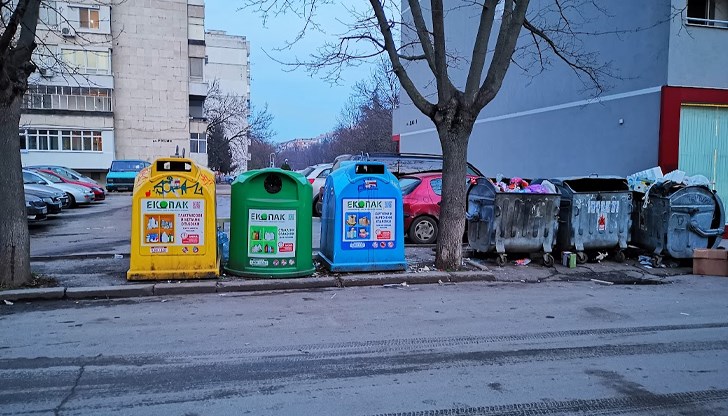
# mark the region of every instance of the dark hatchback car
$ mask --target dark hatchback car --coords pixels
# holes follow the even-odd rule
[[[27,218],[29,222],[40,221],[46,219],[47,215],[47,206],[45,202],[40,198],[36,196],[28,194],[25,194],[25,201]]]
[[[342,155],[337,157],[333,165],[332,171],[337,170],[343,161],[362,160],[376,161],[385,163],[390,171],[397,177],[425,172],[440,172],[443,168],[443,157],[440,155],[409,153],[397,153],[377,152],[357,155]],[[466,174],[470,176],[484,176],[477,168],[468,162]]]
[[[25,189],[25,194],[34,196],[39,198],[47,205],[47,214],[56,214],[61,212],[64,202],[57,194],[53,192],[49,192],[36,189],[31,189],[27,187]]]

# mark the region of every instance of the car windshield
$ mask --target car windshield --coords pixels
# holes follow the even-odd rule
[[[399,179],[400,188],[401,188],[402,195],[407,195],[414,191],[415,188],[420,184],[421,180],[418,178],[404,177]]]
[[[53,183],[63,183],[63,181],[59,178],[57,176],[48,174],[44,172],[34,172],[38,175],[44,178]]]
[[[110,171],[123,172],[138,172],[146,166],[145,162],[139,161],[113,161],[111,167]]]
[[[39,178],[36,174],[28,172],[23,172],[23,178],[24,184],[37,184],[41,181],[43,185],[47,183],[41,179],[43,178]]]

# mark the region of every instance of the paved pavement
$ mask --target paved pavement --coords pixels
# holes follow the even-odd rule
[[[105,202],[82,208],[64,211],[61,215],[31,226],[31,245],[32,267],[35,272],[55,278],[63,288],[74,289],[61,292],[61,297],[95,297],[119,297],[126,289],[112,287],[139,284],[127,281],[125,277],[129,265],[131,209],[131,197],[129,193],[113,193]],[[649,269],[632,261],[622,264],[606,261],[602,263],[584,265],[572,270],[562,267],[546,268],[534,263],[527,266],[517,266],[510,264],[502,268],[497,267],[491,262],[478,259],[468,259],[466,265],[475,271],[480,271],[481,280],[495,279],[499,281],[531,282],[598,279],[621,283],[630,283],[663,279],[692,273],[690,267],[680,267],[660,269]],[[434,255],[432,247],[409,246],[405,249],[409,265],[408,274],[380,274],[376,277],[362,276],[358,284],[352,276],[347,283],[338,275],[331,276],[325,286],[336,287],[374,282],[371,284],[390,284],[407,282],[411,284],[440,281],[434,273]],[[229,188],[222,187],[218,197],[218,217],[230,216],[230,203]],[[313,241],[314,253],[318,249],[320,222],[316,217],[313,223]],[[212,282],[212,291],[229,290],[219,285],[232,279],[223,277],[219,282]],[[261,283],[246,283],[236,290],[253,290]],[[152,286],[150,290],[141,289],[140,295],[149,295],[161,292]],[[188,284],[192,293],[210,291],[207,287],[196,288]],[[445,275],[444,281],[464,279],[456,276]],[[54,292],[46,296],[58,297],[58,293]],[[109,288],[106,292],[99,292],[99,288]],[[81,288],[90,288],[84,293]],[[281,288],[287,288],[281,282]]]

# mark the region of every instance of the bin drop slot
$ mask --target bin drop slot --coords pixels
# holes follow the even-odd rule
[[[385,166],[382,164],[357,164],[355,170],[355,174],[385,174]]]
[[[583,178],[581,179],[564,180],[564,184],[568,186],[575,192],[586,192],[590,193],[595,192],[616,192],[629,191],[629,187],[624,179],[610,178]]]
[[[156,162],[156,169],[158,172],[162,171],[167,172],[192,172],[192,166],[190,163],[182,161],[165,161],[161,160]]]

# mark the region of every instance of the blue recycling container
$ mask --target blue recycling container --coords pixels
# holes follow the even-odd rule
[[[357,161],[342,163],[341,167],[330,174],[326,179],[323,197],[321,241],[319,256],[325,267],[334,272],[355,272],[406,270],[402,197],[398,180],[382,162]]]

